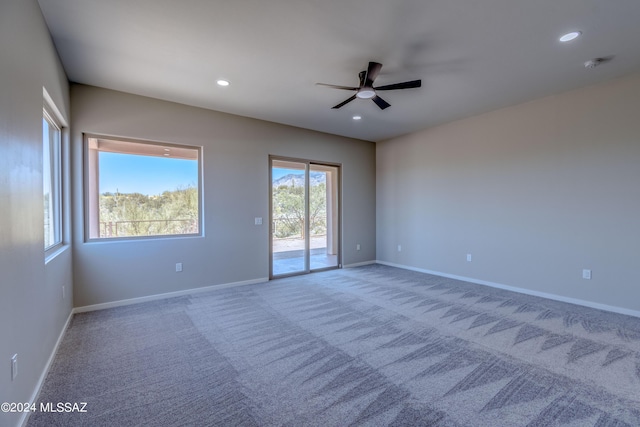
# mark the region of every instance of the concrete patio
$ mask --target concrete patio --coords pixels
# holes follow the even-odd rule
[[[286,239],[273,239],[273,276],[281,275],[304,271],[304,239],[300,238],[290,238]],[[337,254],[327,254],[326,241],[326,236],[312,236],[310,240],[310,270],[312,270],[338,266]]]

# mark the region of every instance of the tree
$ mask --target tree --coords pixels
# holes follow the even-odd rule
[[[194,233],[198,231],[198,190],[194,185],[184,188],[179,188],[174,191],[165,191],[161,196],[150,196],[138,193],[123,194],[118,192],[101,194],[99,202],[102,237],[161,235]]]
[[[305,190],[303,186],[287,185],[282,185],[273,189],[273,198],[272,196],[274,218],[277,222],[276,229],[276,237],[281,238],[299,236],[304,238],[305,202]],[[322,234],[326,234],[326,183],[321,183],[310,187],[309,213],[310,231],[312,235]]]

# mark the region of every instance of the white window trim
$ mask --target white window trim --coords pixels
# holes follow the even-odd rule
[[[43,248],[45,257],[45,265],[47,263],[61,252],[64,247],[67,240],[66,235],[66,225],[65,216],[67,209],[65,202],[65,190],[66,186],[65,177],[65,145],[66,131],[68,127],[67,123],[64,119],[62,114],[45,88],[43,86],[43,118],[58,131],[57,162],[55,175],[54,190],[57,194],[57,201],[56,214],[54,218],[58,232],[54,243],[48,247]],[[48,160],[43,158],[43,162]]]

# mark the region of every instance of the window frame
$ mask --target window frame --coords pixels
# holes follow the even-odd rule
[[[63,176],[63,131],[65,128],[64,123],[61,119],[57,109],[46,92],[44,92],[43,111],[42,117],[49,127],[49,133],[54,129],[56,137],[53,142],[50,136],[48,141],[49,147],[48,151],[50,155],[45,158],[45,148],[44,133],[42,134],[43,162],[43,199],[45,192],[44,184],[45,174],[45,164],[48,162],[50,166],[49,171],[51,186],[50,191],[52,200],[51,205],[53,212],[52,218],[53,228],[53,242],[46,246],[45,225],[43,222],[43,248],[46,260],[53,256],[64,244],[64,222],[63,217],[64,213]],[[43,203],[43,207],[44,223],[47,220]]]
[[[143,241],[163,239],[186,238],[195,238],[204,236],[203,219],[204,215],[203,208],[203,147],[171,142],[157,141],[101,134],[83,133],[83,191],[84,201],[83,205],[84,237],[85,243],[103,243],[121,241]],[[92,153],[99,154],[100,150],[90,148],[91,139],[100,139],[113,141],[121,143],[146,144],[161,147],[193,150],[197,151],[197,190],[198,212],[197,225],[198,229],[197,233],[131,236],[99,237],[99,223],[100,219],[99,206],[99,156],[94,157]],[[91,236],[94,221],[98,226],[98,237]]]

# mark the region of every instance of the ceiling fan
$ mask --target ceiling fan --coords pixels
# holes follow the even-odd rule
[[[359,77],[360,83],[358,87],[352,87],[328,84],[320,83],[316,83],[316,85],[325,86],[337,89],[347,90],[356,92],[353,96],[334,106],[333,109],[338,109],[357,98],[364,99],[371,99],[379,108],[383,110],[391,106],[391,105],[377,95],[375,91],[382,91],[415,88],[421,87],[421,80],[416,80],[376,87],[372,86],[382,67],[382,64],[375,62],[369,62],[367,70],[359,72]]]

